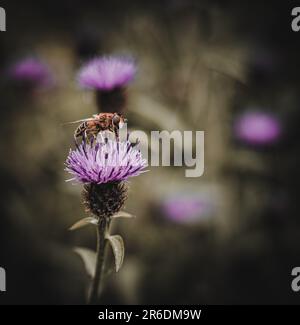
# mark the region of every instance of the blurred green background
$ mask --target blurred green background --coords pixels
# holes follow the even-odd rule
[[[178,0],[150,1],[70,1],[64,0],[47,2],[11,0],[0,4],[7,12],[7,31],[0,33],[1,152],[0,169],[1,179],[0,264],[7,272],[7,291],[0,294],[0,304],[84,304],[89,280],[80,257],[73,252],[73,246],[95,248],[95,232],[91,227],[69,233],[68,228],[85,214],[80,195],[81,188],[65,182],[64,161],[72,143],[73,127],[61,126],[65,122],[88,117],[97,112],[93,93],[80,90],[76,82],[76,71],[87,60],[101,54],[130,54],[136,58],[139,68],[136,80],[128,89],[129,102],[126,114],[131,128],[149,132],[153,130],[205,130],[205,172],[201,178],[185,178],[184,167],[152,167],[148,173],[131,180],[129,196],[125,210],[137,216],[134,220],[114,221],[113,232],[121,234],[125,241],[126,252],[124,265],[118,274],[111,273],[107,278],[101,303],[117,304],[191,304],[300,303],[300,294],[291,290],[291,269],[300,265],[299,172],[299,83],[297,72],[300,39],[290,28],[290,5],[275,2],[208,1]],[[282,130],[279,141],[266,146],[250,146],[236,139],[233,128],[237,116],[252,108],[278,116]],[[32,55],[47,64],[54,80],[51,87],[36,89],[14,84],[7,75],[7,69],[17,61]]]

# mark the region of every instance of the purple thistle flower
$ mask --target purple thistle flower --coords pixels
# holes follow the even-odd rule
[[[267,145],[272,144],[279,140],[282,133],[282,127],[279,119],[275,116],[270,113],[263,112],[259,111],[250,111],[243,114],[236,119],[234,126],[234,131],[236,138],[245,143],[252,145]]]
[[[80,69],[78,76],[78,81],[81,86],[85,88],[100,90],[105,91],[109,91],[113,89],[123,87],[127,85],[134,78],[137,69],[133,59],[124,57],[110,56],[97,58],[90,61]]]
[[[46,87],[51,86],[53,80],[49,69],[47,65],[46,65],[36,58],[28,57],[17,62],[10,68],[9,73],[10,78],[16,81],[30,84],[34,86],[42,87]]]
[[[189,223],[196,222],[201,220],[206,219],[211,216],[215,209],[215,207],[211,199],[204,195],[194,195],[178,194],[176,195],[172,195],[164,200],[162,204],[162,210],[167,219],[179,223]]]
[[[118,142],[114,140],[108,139],[107,142],[101,142],[98,140],[93,143],[87,143],[84,141],[74,150],[70,150],[69,154],[66,161],[66,171],[67,171],[74,176],[71,180],[75,180],[82,183],[104,184],[110,182],[114,182],[126,180],[130,177],[137,176],[143,172],[145,167],[147,167],[147,161],[143,159],[140,151],[132,147],[130,141]]]

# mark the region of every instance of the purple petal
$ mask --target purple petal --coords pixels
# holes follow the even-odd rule
[[[98,184],[124,180],[130,177],[136,176],[143,172],[147,165],[147,161],[143,159],[141,153],[132,147],[128,150],[129,141],[119,142],[113,140],[109,140],[105,143],[99,143],[97,139],[95,143],[86,143],[84,140],[75,150],[71,150],[66,160],[66,171],[73,175],[78,182],[85,183],[94,183]]]
[[[102,57],[90,61],[81,68],[78,75],[78,81],[80,85],[84,88],[94,89],[106,91],[109,91],[115,88],[122,87],[126,86],[134,78],[137,69],[135,64],[133,60],[129,58],[124,57],[112,56]]]

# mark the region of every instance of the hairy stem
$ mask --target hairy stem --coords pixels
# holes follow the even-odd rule
[[[97,245],[96,260],[96,264],[95,273],[91,288],[88,304],[92,305],[97,304],[99,298],[101,286],[102,286],[102,282],[104,266],[105,258],[105,253],[107,241],[105,238],[108,231],[109,225],[109,221],[105,218],[101,218],[97,227]]]

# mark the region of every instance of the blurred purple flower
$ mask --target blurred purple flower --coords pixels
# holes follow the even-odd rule
[[[237,139],[248,144],[255,145],[265,145],[272,144],[277,141],[280,137],[282,133],[282,127],[279,119],[275,116],[270,113],[263,112],[259,111],[250,111],[243,114],[236,119],[234,126],[234,132]]]
[[[98,141],[90,143],[82,142],[77,149],[70,151],[66,161],[66,170],[75,177],[70,180],[76,180],[82,183],[88,183],[101,184],[105,183],[125,180],[131,177],[136,176],[146,171],[142,170],[147,166],[147,161],[143,159],[140,151],[132,147],[131,143],[129,141],[119,142],[107,138],[107,141],[103,142]]]
[[[198,221],[206,218],[210,216],[214,210],[214,206],[212,202],[206,196],[202,196],[199,192],[199,196],[193,195],[178,195],[172,196],[166,199],[162,204],[162,210],[166,217],[171,220],[176,222],[183,223],[188,223]]]
[[[35,58],[30,57],[21,60],[17,62],[11,67],[9,71],[9,75],[13,80],[30,84],[37,87],[46,87],[51,86],[53,81],[52,76],[49,69],[47,65],[43,63],[39,60]]]
[[[97,58],[90,61],[81,68],[78,75],[78,81],[81,86],[85,88],[107,91],[117,88],[126,86],[134,78],[137,69],[133,59],[124,57],[112,56],[103,57]]]

